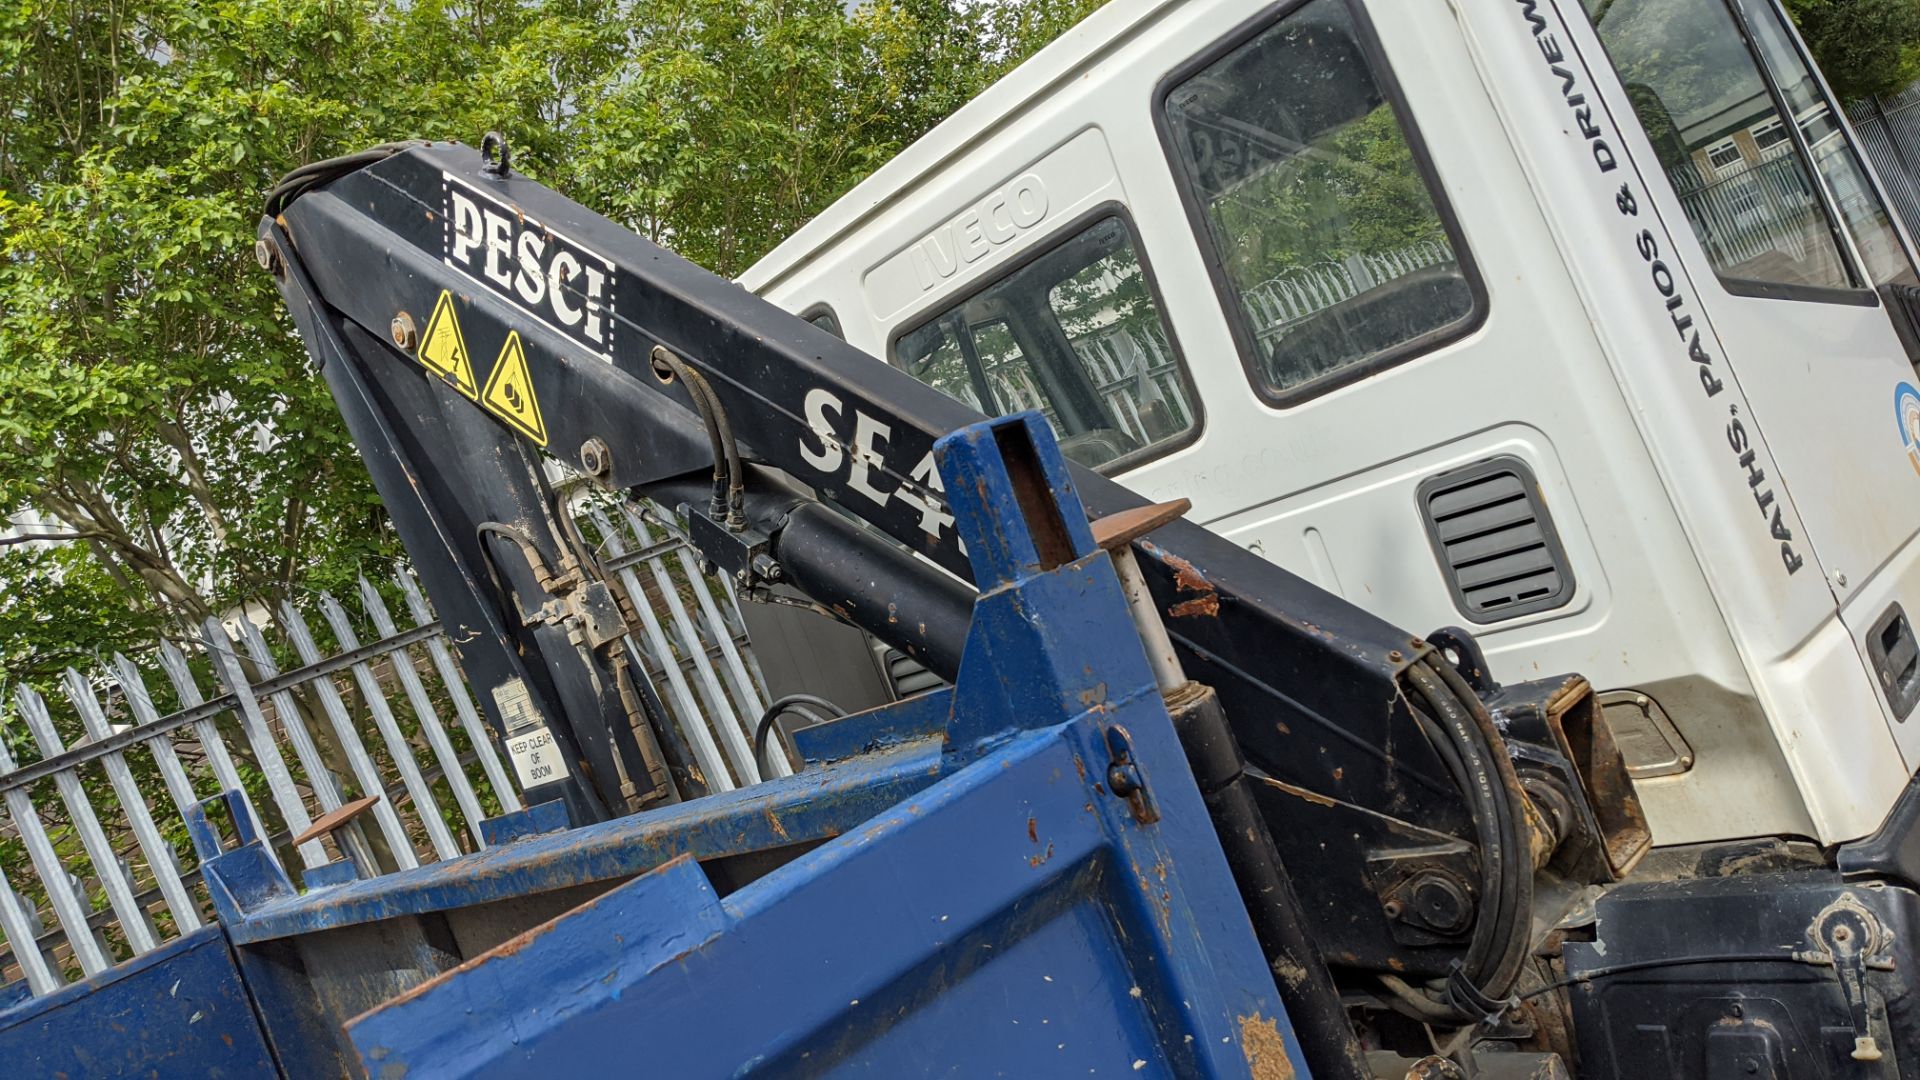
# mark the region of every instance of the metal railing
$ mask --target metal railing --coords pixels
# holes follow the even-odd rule
[[[1143,325],[1116,327],[1099,335],[1089,335],[1073,341],[1074,347],[1095,383],[1096,390],[1124,432],[1143,446],[1155,439],[1142,414],[1157,403],[1165,409],[1169,432],[1183,430],[1191,424],[1192,413],[1175,355],[1158,321]]]
[[[643,660],[658,695],[691,746],[711,790],[718,792],[759,782],[763,778],[751,752],[752,733],[767,703],[764,677],[750,648],[733,583],[723,575],[703,575],[698,568],[698,552],[687,542],[679,522],[657,505],[626,504],[590,510],[586,516],[600,538],[602,564],[617,575],[633,599],[643,625],[629,639]],[[774,776],[792,773],[780,755],[773,755]]]
[[[1274,339],[1281,337],[1299,321],[1373,288],[1426,267],[1452,264],[1456,258],[1448,243],[1424,239],[1398,248],[1299,266],[1269,278],[1244,291],[1243,302],[1255,325],[1255,335],[1264,351],[1270,351]]]
[[[1669,171],[1683,208],[1716,267],[1731,268],[1780,252],[1797,263],[1809,258],[1809,237],[1819,236],[1826,225],[1805,164],[1797,156],[1786,154],[1757,162],[1746,162],[1737,170],[1707,180],[1689,163]]]
[[[1920,82],[1890,97],[1872,97],[1849,104],[1846,111],[1868,159],[1872,162],[1895,212],[1904,220],[1910,233],[1920,231]]]
[[[1173,432],[1188,426],[1192,412],[1176,358],[1158,322],[1145,325],[1113,325],[1070,337],[1075,355],[1115,425],[1142,446],[1156,438],[1142,416],[1156,402],[1165,408]],[[980,368],[1001,410],[1008,413],[1032,409],[1041,412],[1058,433],[1062,429],[1051,399],[1037,386],[1030,361],[1018,351],[982,352]],[[960,397],[976,408],[982,407],[968,387],[960,387]]]
[[[455,650],[410,571],[402,565],[388,582],[358,581],[351,605],[325,593],[316,598],[317,622],[290,603],[266,619],[209,620],[192,641],[159,641],[145,665],[118,654],[97,673],[66,672],[55,696],[19,688],[0,722],[0,985],[22,979],[36,996],[141,954],[210,920],[210,907],[182,821],[182,808],[226,789],[240,789],[282,867],[313,868],[339,856],[325,839],[290,845],[319,816],[370,793],[382,796],[352,830],[384,871],[411,867],[480,850],[482,819],[522,808],[519,794],[458,666]],[[762,779],[749,745],[767,695],[729,581],[703,574],[676,521],[658,506],[625,504],[587,509],[604,567],[621,578],[642,621],[628,641],[715,790],[727,790]]]

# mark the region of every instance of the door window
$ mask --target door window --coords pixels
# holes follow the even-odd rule
[[[1118,215],[1099,219],[1020,267],[896,339],[892,356],[909,374],[991,416],[1036,409],[1049,420],[1067,457],[1092,468],[1127,468],[1174,445],[1198,427],[1194,399],[1128,226]]]
[[[1345,0],[1309,0],[1266,28],[1176,78],[1163,95],[1163,131],[1201,234],[1217,266],[1217,281],[1238,330],[1256,386],[1270,399],[1288,400],[1312,394],[1405,358],[1470,327],[1480,307],[1478,289],[1459,255],[1462,248],[1370,51],[1369,34]]]
[[[1797,289],[1854,289],[1860,286],[1805,156],[1786,136],[1786,123],[1733,16],[1722,0],[1584,0],[1587,10],[1694,231],[1721,280],[1736,291],[1791,297]]]
[[[1915,275],[1899,237],[1851,142],[1843,136],[1841,124],[1815,75],[1781,23],[1779,13],[1769,5],[1754,11],[1750,21],[1756,42],[1787,106],[1795,112],[1806,144],[1874,284],[1895,282],[1916,283]]]

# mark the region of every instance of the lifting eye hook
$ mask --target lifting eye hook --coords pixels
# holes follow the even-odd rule
[[[481,169],[487,174],[496,178],[504,179],[511,174],[511,152],[504,135],[497,131],[489,131],[482,138],[480,149],[484,164]]]

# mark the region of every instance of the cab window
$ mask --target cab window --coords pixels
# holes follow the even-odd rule
[[[1784,117],[1729,7],[1721,0],[1584,0],[1587,12],[1699,240],[1721,280],[1730,290],[1753,295],[1816,299],[1863,284],[1848,258],[1801,144],[1822,142],[1838,128],[1814,94],[1809,75],[1795,86],[1800,116]],[[1829,162],[1828,177],[1839,181],[1848,164],[1837,158]],[[1850,153],[1840,139],[1825,154]]]
[[[1750,23],[1757,46],[1787,105],[1795,112],[1808,151],[1852,237],[1869,279],[1875,284],[1920,283],[1893,224],[1854,147],[1846,137],[1834,109],[1808,62],[1794,43],[1778,11],[1768,6],[1751,8]],[[1788,139],[1784,126],[1775,119],[1776,143]],[[1755,136],[1763,152],[1770,145],[1764,137]]]
[[[1113,214],[1094,221],[1002,277],[897,337],[892,350],[894,361],[914,377],[992,417],[1030,409],[1040,411],[1052,425],[1065,455],[1084,465],[1109,471],[1130,466],[1173,446],[1198,427],[1195,400],[1129,227]]]
[[[1255,383],[1265,397],[1282,403],[1321,392],[1433,347],[1477,323],[1481,293],[1407,126],[1371,53],[1370,34],[1346,0],[1313,0],[1174,76],[1161,93],[1161,131]]]
[[[824,305],[818,305],[803,314],[802,318],[814,326],[838,338],[845,339],[845,335],[837,318],[832,310]]]

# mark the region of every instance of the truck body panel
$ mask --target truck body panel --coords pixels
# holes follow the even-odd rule
[[[1636,770],[1637,787],[1663,843],[1779,833],[1845,840],[1873,831],[1913,770],[1910,730],[1881,692],[1865,638],[1901,590],[1878,575],[1908,564],[1920,518],[1892,398],[1914,374],[1867,274],[1896,263],[1910,279],[1903,232],[1859,228],[1830,237],[1859,280],[1849,289],[1767,291],[1721,280],[1680,199],[1580,3],[1487,5],[1110,4],[867,180],[750,270],[742,282],[794,311],[831,310],[851,342],[898,365],[904,333],[1064,243],[1101,207],[1125,219],[1191,392],[1191,427],[1147,460],[1124,459],[1104,469],[1151,499],[1189,498],[1208,527],[1395,623],[1424,628],[1469,619],[1501,678],[1580,669],[1602,690],[1652,699],[1671,719],[1683,768]],[[1244,369],[1248,354],[1168,117],[1168,96],[1269,28],[1330,19],[1353,28],[1384,106],[1396,116],[1475,298],[1472,313],[1407,356],[1325,389],[1269,401]],[[1481,618],[1465,607],[1423,524],[1422,483],[1464,466],[1507,456],[1522,463],[1564,551],[1565,596],[1552,606]],[[1769,4],[1728,6],[1714,43],[1738,64],[1736,16],[1757,46],[1747,65],[1787,63]],[[967,234],[1026,182],[1050,194],[1040,219]],[[1817,100],[1823,89],[1803,68],[1791,84],[1802,125],[1845,122]],[[1857,167],[1847,206],[1878,206],[1868,174]],[[1837,166],[1823,166],[1820,189],[1837,198]],[[1775,101],[1754,94],[1743,108],[1763,118]],[[1852,151],[1829,134],[1820,160]],[[1328,80],[1354,80],[1351,67],[1328,68]],[[958,235],[952,266],[936,257]]]

